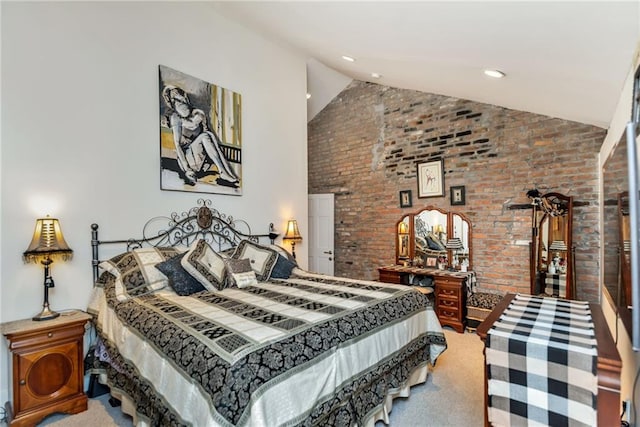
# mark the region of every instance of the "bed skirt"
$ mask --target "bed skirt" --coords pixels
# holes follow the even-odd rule
[[[390,424],[389,414],[392,412],[393,402],[398,397],[405,398],[409,397],[411,393],[411,387],[426,382],[429,369],[427,365],[425,365],[415,369],[402,387],[394,389],[388,391],[383,403],[373,410],[370,416],[363,423],[363,427],[374,427],[378,420],[388,425]],[[134,426],[141,427],[153,427],[147,417],[141,416],[136,410],[136,405],[129,395],[117,389],[110,389],[111,396],[120,401],[121,405],[120,407],[122,412],[132,417]],[[99,382],[105,385],[109,383],[106,373],[99,374]]]

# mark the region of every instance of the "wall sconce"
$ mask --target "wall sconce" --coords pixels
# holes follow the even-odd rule
[[[303,240],[299,232],[297,221],[293,219],[288,221],[285,235],[283,237],[283,241],[290,241],[292,246],[292,254],[294,258],[296,258],[295,251],[295,243]]]
[[[39,262],[44,265],[44,300],[42,312],[35,316],[32,320],[39,321],[52,319],[59,316],[60,314],[49,309],[48,294],[49,288],[55,287],[54,282],[50,274],[50,266],[55,259],[68,260],[72,258],[73,252],[69,247],[64,239],[58,219],[48,217],[36,219],[36,225],[32,240],[28,248],[23,254],[24,263]]]

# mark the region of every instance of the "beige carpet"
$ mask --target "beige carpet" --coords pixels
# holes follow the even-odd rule
[[[445,332],[448,348],[440,357],[425,383],[414,387],[409,398],[396,398],[390,417],[390,425],[394,427],[417,426],[447,427],[452,426],[478,427],[483,426],[483,407],[484,403],[482,343],[476,333],[459,334],[447,328]],[[119,407],[113,408],[108,404],[108,395],[95,399],[89,399],[89,410],[75,415],[56,414],[48,417],[38,426],[65,427],[79,427],[94,426],[99,427],[132,426],[131,418],[122,414]],[[385,427],[384,422],[378,422],[375,427]]]

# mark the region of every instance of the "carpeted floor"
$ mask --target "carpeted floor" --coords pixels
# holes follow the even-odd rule
[[[483,410],[484,400],[482,343],[476,333],[459,334],[447,328],[445,332],[449,348],[441,355],[425,383],[412,387],[410,398],[396,398],[390,417],[390,426],[435,426],[439,427],[456,426],[474,427],[483,425]],[[110,407],[107,394],[95,399],[89,399],[89,410],[82,413],[74,415],[55,414],[46,418],[38,426],[65,427],[79,427],[94,426],[99,427],[132,426],[132,418],[122,413],[119,407]],[[385,427],[384,423],[380,421],[375,427]]]

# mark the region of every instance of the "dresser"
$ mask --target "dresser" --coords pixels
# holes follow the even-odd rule
[[[434,283],[435,293],[435,310],[441,324],[449,326],[461,333],[465,331],[466,315],[466,302],[467,294],[475,283],[475,273],[471,271],[467,272],[453,271],[397,265],[391,265],[378,268],[380,282],[410,285],[415,279],[422,277],[431,277]]]
[[[71,414],[81,412],[87,409],[87,398],[84,393],[83,354],[83,339],[85,328],[91,317],[88,313],[77,311],[63,314],[55,319],[43,321],[34,321],[30,319],[14,321],[2,324],[2,333],[7,339],[12,356],[12,404],[6,404],[9,426],[32,426],[51,413],[62,412]]]

